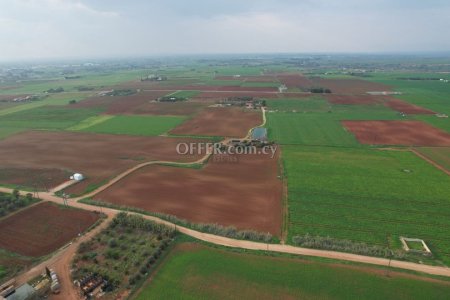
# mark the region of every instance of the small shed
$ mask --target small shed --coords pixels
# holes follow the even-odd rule
[[[83,175],[79,173],[75,173],[74,175],[70,176],[71,181],[72,180],[81,181],[85,178],[84,177]]]

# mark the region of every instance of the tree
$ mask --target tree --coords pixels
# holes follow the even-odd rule
[[[18,200],[20,196],[20,192],[16,189],[14,189],[12,193],[12,194],[14,198],[14,199]]]
[[[30,202],[32,201],[33,197],[31,193],[27,193],[26,196],[27,201]]]

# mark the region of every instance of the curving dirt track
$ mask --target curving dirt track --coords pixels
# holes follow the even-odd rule
[[[91,184],[99,184],[142,162],[154,160],[186,161],[194,161],[200,158],[203,154],[179,155],[176,151],[176,144],[182,142],[194,142],[196,139],[186,138],[148,137],[140,137],[117,135],[65,132],[32,131],[21,133],[0,141],[0,164],[2,168],[15,169],[56,169],[71,172],[79,172],[87,176],[86,180],[68,188],[67,193],[80,194]],[[27,180],[38,180],[33,177]],[[66,178],[57,184],[68,180]],[[41,179],[36,183],[41,184]]]
[[[394,145],[417,146],[450,146],[450,134],[425,123],[418,121],[341,121],[345,128],[354,134],[360,143],[374,145]]]
[[[282,219],[281,195],[282,183],[277,177],[278,173],[278,154],[273,159],[268,155],[213,155],[202,169],[180,168],[159,165],[144,168],[134,173],[94,197],[98,200],[124,206],[136,207],[153,212],[169,214],[197,223],[216,223],[227,226],[235,226],[240,229],[252,229],[262,232],[268,232],[279,237]]]
[[[162,224],[173,227],[180,232],[203,241],[219,245],[237,248],[277,252],[319,257],[377,265],[403,269],[426,273],[427,274],[450,277],[450,268],[438,266],[433,266],[414,263],[359,255],[347,253],[332,251],[304,248],[278,244],[270,244],[232,239],[196,231],[185,227],[179,226],[169,222],[153,216],[141,215],[145,218],[156,222]],[[100,210],[98,207],[73,201],[69,203],[72,206],[87,210]],[[60,198],[48,193],[41,193],[41,198],[48,201],[59,203],[63,202]],[[116,215],[120,210],[105,208],[101,208],[103,212],[109,215]],[[0,187],[0,191],[8,193],[13,191],[10,189]]]
[[[210,136],[241,137],[246,135],[249,129],[262,123],[260,111],[249,111],[242,108],[232,107],[227,107],[225,108],[208,108],[202,111],[192,119],[186,121],[174,129],[169,133],[176,135]]]

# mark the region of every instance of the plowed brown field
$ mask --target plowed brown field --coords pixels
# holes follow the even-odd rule
[[[363,144],[380,145],[395,145],[418,146],[450,146],[450,134],[425,123],[418,121],[342,121],[344,126],[355,135],[359,142]]]
[[[95,196],[95,199],[120,205],[135,207],[150,211],[169,214],[198,223],[217,223],[223,225],[233,225],[241,229],[252,229],[279,235],[282,221],[281,197],[282,187],[281,181],[277,178],[278,172],[278,157],[271,158],[267,155],[242,155],[236,156],[214,155],[203,169],[194,169],[163,166],[152,166],[144,168],[125,178],[103,192]]]
[[[27,256],[38,257],[51,253],[62,246],[94,224],[99,218],[97,214],[90,212],[78,209],[62,207],[50,202],[45,202],[21,211],[0,221],[0,248]]]

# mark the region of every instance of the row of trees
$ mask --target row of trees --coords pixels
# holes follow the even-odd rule
[[[388,248],[375,245],[368,245],[362,242],[356,242],[348,240],[342,239],[337,239],[329,237],[314,236],[307,234],[304,236],[294,236],[292,239],[294,245],[303,247],[336,251],[342,252],[346,252],[363,255],[397,259],[406,259],[407,253],[401,249],[393,250]]]
[[[14,190],[11,194],[4,193],[0,193],[0,217],[6,216],[7,214],[11,213],[36,201],[33,197],[31,193],[28,193],[24,196],[20,195],[20,193],[18,190]]]

